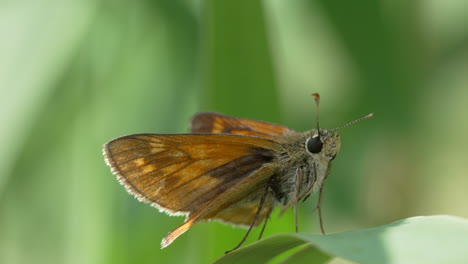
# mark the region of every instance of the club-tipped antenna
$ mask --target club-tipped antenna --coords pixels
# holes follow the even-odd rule
[[[375,114],[371,113],[367,115],[363,117],[362,117],[350,122],[343,125],[329,130],[330,131],[335,131],[341,129],[345,127],[347,127],[356,123],[372,117]]]
[[[319,120],[320,113],[319,115],[320,107],[320,97],[319,93],[313,93],[312,96],[314,97],[316,106],[316,116],[317,128],[318,138],[320,138]]]

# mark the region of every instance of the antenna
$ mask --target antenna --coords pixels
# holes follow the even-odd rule
[[[375,114],[371,113],[365,116],[350,122],[343,125],[329,130],[330,131],[335,131],[341,129],[345,127],[347,127],[363,120],[370,118]]]
[[[320,97],[319,93],[313,93],[312,96],[314,97],[316,106],[316,116],[317,128],[318,138],[320,138],[319,120],[320,103]]]

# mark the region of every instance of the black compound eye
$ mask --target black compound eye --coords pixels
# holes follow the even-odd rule
[[[307,150],[311,153],[317,154],[317,153],[321,152],[321,151],[323,147],[323,143],[320,138],[321,137],[313,137],[309,139],[306,144],[307,144]]]

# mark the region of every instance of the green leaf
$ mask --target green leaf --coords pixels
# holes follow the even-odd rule
[[[292,254],[288,257],[281,261],[281,264],[291,264],[306,263],[323,264],[328,262],[331,258],[331,256],[321,251],[316,249],[313,245],[309,244],[306,244],[305,246]]]
[[[468,220],[451,216],[419,216],[398,221],[390,224],[368,229],[325,235],[305,234],[301,233],[279,234],[256,242],[222,257],[215,262],[219,264],[236,263],[264,263],[268,261],[290,249],[305,245],[307,246],[285,259],[283,263],[324,263],[328,257],[338,257],[360,263],[381,263],[385,264],[418,263],[433,264],[444,263],[468,263]]]

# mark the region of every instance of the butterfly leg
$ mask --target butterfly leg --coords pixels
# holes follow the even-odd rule
[[[314,165],[314,169],[309,171],[309,174],[307,178],[308,183],[308,187],[306,192],[305,190],[306,195],[303,199],[302,201],[304,202],[309,198],[311,194],[310,190],[312,189],[315,182],[316,181],[315,177],[315,167]]]
[[[263,234],[267,224],[267,222],[271,214],[273,208],[270,208],[266,216],[262,229],[259,235],[258,240],[260,240]]]
[[[264,193],[261,198],[257,211],[252,223],[249,228],[247,232],[243,238],[238,245],[231,250],[225,252],[225,254],[227,254],[237,249],[244,243],[252,229],[255,225],[256,222],[259,217],[264,205],[265,201],[268,191],[268,185]]]
[[[322,199],[324,187],[324,184],[322,184],[321,188],[320,186],[318,202],[316,207],[318,211],[319,218],[319,222],[320,228],[322,234],[325,235],[325,231],[323,225],[323,220],[321,208]]]
[[[325,235],[325,233],[323,225],[323,221],[321,207],[323,193],[324,185],[323,185],[320,187],[318,200],[317,204],[313,210],[312,213],[316,211],[317,209],[319,217],[319,221],[320,229],[322,234]]]
[[[312,211],[313,214],[317,209],[319,217],[319,221],[320,229],[322,234],[325,235],[325,230],[324,232],[322,213],[321,208],[324,186],[323,182],[319,190],[319,195],[318,199],[317,204],[313,210]],[[314,173],[316,176],[316,169],[314,166]],[[308,198],[308,196],[305,197]]]
[[[294,199],[295,197],[293,208],[294,208],[295,224],[295,232],[298,233],[298,217],[297,206],[299,198],[299,187],[302,180],[302,170],[299,168],[296,169],[295,182],[295,188]]]

